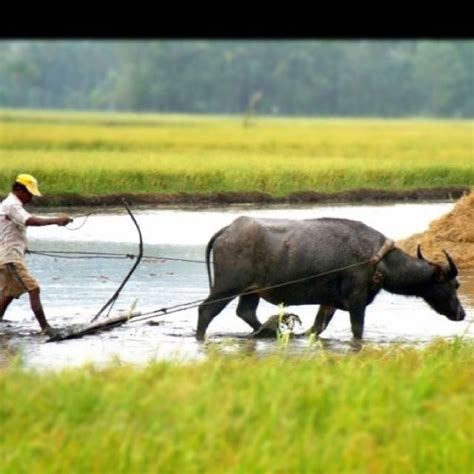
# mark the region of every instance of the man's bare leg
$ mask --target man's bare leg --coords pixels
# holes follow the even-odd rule
[[[0,321],[4,320],[3,319],[3,317],[8,307],[12,301],[13,299],[13,297],[9,296],[2,296],[0,300]]]
[[[30,302],[31,308],[42,330],[44,330],[49,327],[50,327],[46,319],[40,298],[40,288],[37,288],[29,292]]]

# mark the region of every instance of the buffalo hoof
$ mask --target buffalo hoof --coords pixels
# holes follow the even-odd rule
[[[352,338],[349,344],[352,351],[354,352],[358,352],[362,349],[363,345],[362,339],[358,338]]]

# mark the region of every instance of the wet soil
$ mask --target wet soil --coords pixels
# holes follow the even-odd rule
[[[339,202],[350,203],[405,202],[451,200],[456,200],[470,192],[470,188],[466,186],[453,187],[424,188],[396,191],[377,189],[361,189],[330,193],[324,193],[313,191],[305,191],[292,193],[285,196],[275,196],[261,192],[224,192],[161,194],[116,194],[92,196],[84,196],[76,194],[43,195],[37,202],[40,206],[49,207],[92,206],[113,206],[122,205],[122,199],[133,205],[174,205],[215,206],[233,204],[290,204],[313,203],[335,203]]]

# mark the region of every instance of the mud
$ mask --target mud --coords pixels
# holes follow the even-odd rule
[[[77,194],[46,195],[37,200],[37,204],[46,207],[97,206],[121,206],[124,198],[130,205],[172,205],[215,206],[233,204],[288,204],[311,203],[366,203],[456,200],[469,193],[470,187],[459,187],[423,188],[400,191],[391,191],[379,189],[362,189],[330,193],[322,193],[314,191],[305,191],[292,193],[285,196],[275,196],[261,192],[222,192],[166,194],[162,193],[152,194],[115,194],[95,196],[84,196]]]
[[[425,258],[441,263],[446,263],[446,258],[441,250],[445,249],[453,258],[459,268],[474,268],[474,192],[461,198],[456,204],[452,211],[431,222],[427,230],[421,233],[416,234],[406,239],[397,242],[397,245],[408,253],[412,255],[416,254],[418,244],[421,244],[422,253]]]

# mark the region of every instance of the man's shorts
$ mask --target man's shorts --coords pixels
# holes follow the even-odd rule
[[[39,283],[29,272],[25,264],[18,262],[13,263],[8,263],[0,266],[0,294],[3,296],[7,296],[15,298],[19,298],[23,293],[32,291],[39,288]]]

